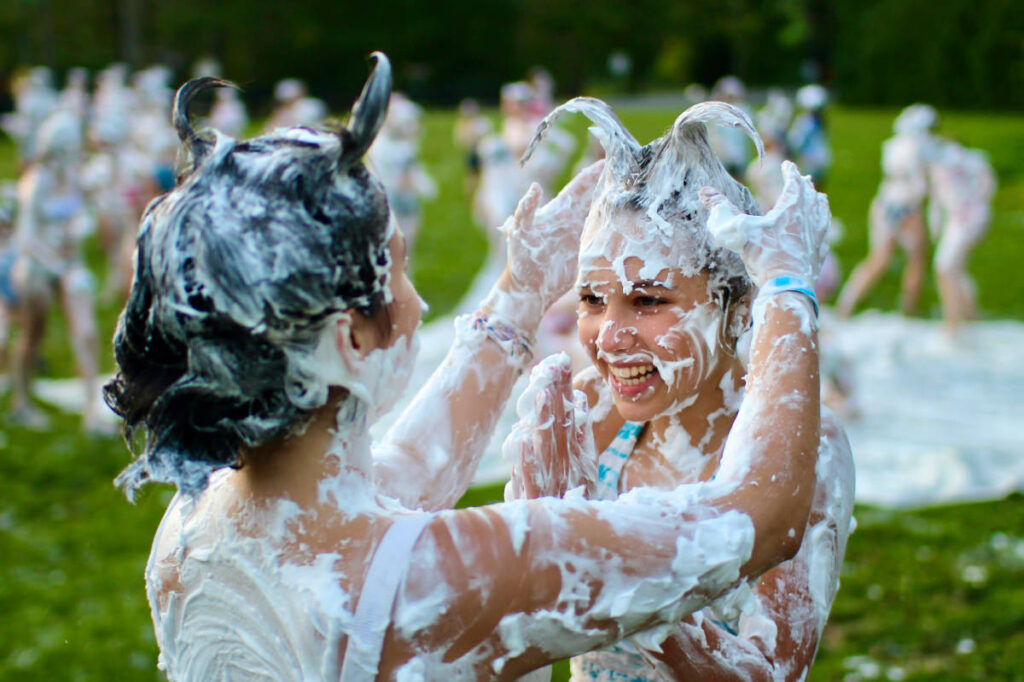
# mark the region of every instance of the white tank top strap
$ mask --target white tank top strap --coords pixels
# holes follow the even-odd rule
[[[431,514],[422,513],[398,517],[386,532],[375,552],[361,592],[354,616],[352,628],[347,640],[340,678],[340,682],[364,682],[376,679],[385,636],[391,621],[391,615],[397,592],[407,572],[413,547],[423,531],[433,518]]]

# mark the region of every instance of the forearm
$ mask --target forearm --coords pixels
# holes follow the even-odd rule
[[[759,301],[755,306],[754,336],[745,397],[727,441],[716,480],[732,483],[734,487],[719,502],[725,506],[750,514],[756,529],[755,548],[743,574],[754,576],[793,556],[799,548],[813,498],[820,425],[819,387],[816,319],[809,299],[800,293],[784,292]]]
[[[707,605],[739,579],[739,570],[752,548],[753,529],[748,518],[736,512],[716,510],[705,505],[701,486],[665,492],[646,490],[628,494],[615,503],[547,498],[444,513],[432,525],[428,539],[417,551],[404,594],[396,605],[396,623],[423,611],[424,603],[445,617],[425,627],[421,620],[397,636],[414,638],[424,655],[461,665],[487,651],[489,676],[514,677],[529,670],[607,644],[658,625],[668,625]]]
[[[379,489],[410,507],[434,510],[452,507],[471,483],[479,462],[516,381],[532,355],[516,339],[496,340],[494,325],[505,328],[486,303],[475,318],[462,317],[456,320],[456,341],[443,362],[374,451],[375,473]],[[527,337],[526,331],[517,335]]]

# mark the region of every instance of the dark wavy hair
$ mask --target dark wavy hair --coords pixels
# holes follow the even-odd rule
[[[385,312],[390,260],[387,246],[389,213],[384,189],[361,161],[384,120],[391,89],[391,68],[385,56],[375,52],[376,64],[346,125],[330,130],[292,128],[242,142],[213,131],[193,131],[188,118],[189,102],[203,90],[232,84],[211,77],[189,81],[176,94],[173,120],[184,146],[185,160],[176,188],[151,203],[142,218],[131,294],[118,323],[113,345],[119,373],[104,387],[105,402],[123,419],[125,439],[136,458],[114,481],[131,497],[146,482],[174,482],[182,492],[193,494],[205,488],[212,470],[239,465],[240,446],[256,447],[282,437],[307,423],[313,411],[327,402],[328,389],[312,357],[329,316],[353,309],[371,318]]]

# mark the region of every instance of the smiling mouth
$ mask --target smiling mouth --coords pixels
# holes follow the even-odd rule
[[[613,365],[608,366],[611,374],[616,383],[624,387],[640,385],[652,379],[656,374],[656,370],[653,364],[645,364],[626,367],[617,367]]]

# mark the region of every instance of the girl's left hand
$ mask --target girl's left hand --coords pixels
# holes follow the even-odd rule
[[[809,176],[801,176],[795,164],[784,160],[782,167],[785,182],[783,190],[774,207],[764,217],[745,214],[712,187],[701,188],[701,197],[709,211],[708,229],[721,245],[738,253],[742,258],[751,278],[759,287],[777,277],[796,277],[812,287],[817,280],[828,246],[824,239],[832,222],[826,195],[816,192]]]
[[[547,204],[540,206],[541,189],[535,182],[519,203],[516,210],[503,227],[508,239],[508,254],[506,270],[502,277],[507,292],[521,298],[524,306],[537,307],[537,319],[572,286],[577,266],[580,237],[591,203],[594,187],[604,167],[603,159],[581,171]]]

